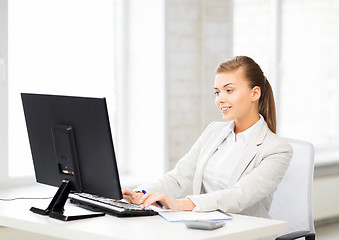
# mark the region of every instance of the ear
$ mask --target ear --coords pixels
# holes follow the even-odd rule
[[[259,100],[261,95],[261,91],[260,87],[256,86],[252,89],[252,101],[256,101]]]

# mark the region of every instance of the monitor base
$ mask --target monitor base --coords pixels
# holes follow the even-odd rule
[[[94,212],[90,214],[79,215],[71,216],[65,216],[64,213],[64,207],[69,195],[70,191],[70,184],[71,184],[69,180],[63,180],[61,185],[51,201],[49,205],[45,210],[33,207],[31,207],[30,211],[37,214],[42,215],[48,215],[49,217],[64,221],[69,221],[83,219],[97,217],[106,215],[104,214],[106,213],[98,212]]]

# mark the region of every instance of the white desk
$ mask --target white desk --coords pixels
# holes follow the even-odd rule
[[[96,218],[66,222],[35,214],[29,211],[31,206],[42,208],[46,208],[50,200],[17,200],[8,202],[0,201],[0,226],[3,226],[60,238],[71,239],[94,239],[98,240],[103,239],[167,239],[171,240],[188,239],[226,239],[231,240],[248,239],[256,239],[278,235],[287,231],[287,223],[282,221],[251,217],[233,214],[233,220],[227,221],[225,226],[219,229],[211,231],[188,229],[181,223],[170,223],[158,216],[129,218],[119,218],[108,215]],[[5,189],[0,190],[0,198],[29,197],[44,197],[53,196],[57,188],[38,184],[28,187]]]

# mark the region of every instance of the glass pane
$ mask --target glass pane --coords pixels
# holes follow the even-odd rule
[[[15,177],[33,174],[33,168],[21,101],[20,93],[25,92],[96,97],[107,97],[109,112],[114,116],[116,102],[115,98],[116,94],[114,78],[115,71],[114,66],[115,62],[114,1],[100,0],[14,0],[9,2],[9,124],[9,176]],[[111,119],[112,130],[114,134],[115,119]]]
[[[255,1],[247,0],[239,0],[233,1],[234,9],[233,15],[234,19],[233,34],[233,55],[245,55],[252,58],[260,65],[266,76],[270,81],[269,65],[270,49],[270,10],[269,0],[259,0]]]
[[[339,77],[338,73],[339,65],[338,55],[339,53],[339,16],[338,1],[334,0],[328,0],[324,1],[312,0],[302,1],[286,0],[282,2],[282,54],[281,77],[281,96],[283,100],[281,102],[281,133],[292,138],[303,139],[311,142],[317,147],[334,145],[338,143],[339,129],[338,131]]]

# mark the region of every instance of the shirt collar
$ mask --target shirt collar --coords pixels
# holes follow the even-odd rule
[[[237,142],[249,142],[250,139],[254,131],[257,127],[257,126],[261,125],[264,120],[263,116],[260,114],[259,113],[260,118],[256,123],[249,128],[242,132],[237,134]],[[231,133],[233,137],[235,135],[234,131],[235,125],[235,121],[233,120],[228,126],[229,130],[226,135],[225,137],[227,137]]]

